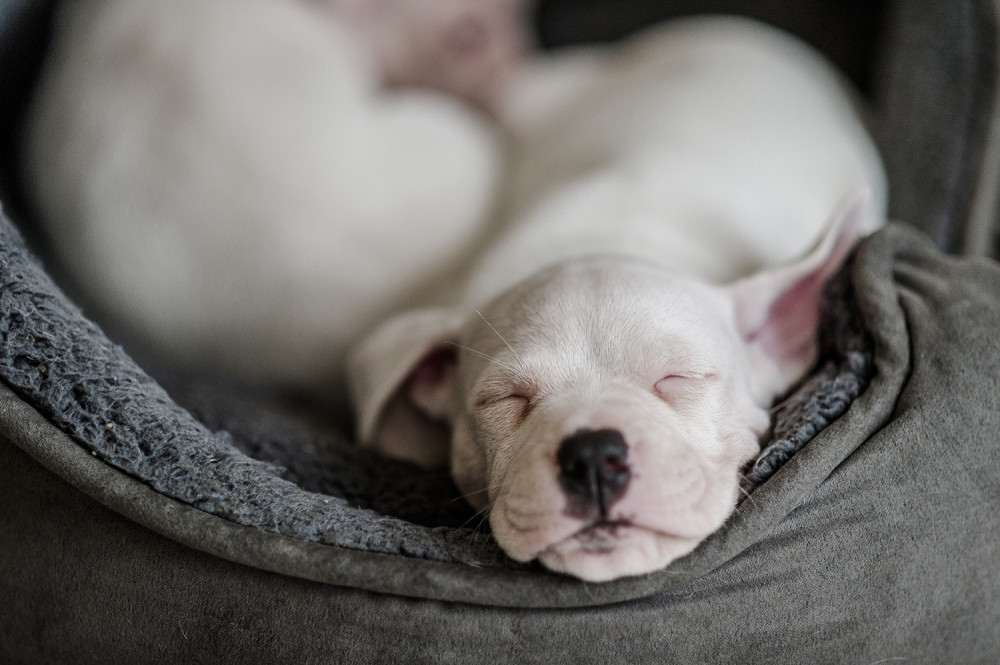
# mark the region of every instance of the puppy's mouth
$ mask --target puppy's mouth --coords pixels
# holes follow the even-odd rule
[[[603,582],[621,577],[644,574],[661,568],[671,561],[690,552],[700,540],[642,525],[631,519],[596,520],[560,540],[552,542],[536,555],[541,563],[551,570],[566,573],[590,582]]]
[[[590,524],[571,536],[569,540],[576,540],[581,550],[589,554],[607,554],[613,551],[626,530],[633,527],[632,522],[624,519],[610,520],[601,519]]]

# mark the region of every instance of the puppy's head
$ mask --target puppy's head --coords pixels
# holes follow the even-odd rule
[[[842,216],[814,251],[800,261],[726,287],[713,287],[655,265],[617,258],[577,260],[550,268],[518,284],[479,310],[424,310],[399,316],[374,333],[352,356],[351,377],[362,439],[387,453],[430,465],[449,462],[456,482],[473,506],[488,509],[496,542],[516,561],[540,560],[546,567],[595,582],[652,571],[685,554],[724,523],[736,504],[740,468],[759,452],[758,438],[768,426],[766,406],[801,377],[815,360],[818,304],[824,282],[837,269],[857,237],[858,208]]]

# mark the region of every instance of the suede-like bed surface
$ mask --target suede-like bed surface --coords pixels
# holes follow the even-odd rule
[[[943,257],[924,236],[895,225],[862,244],[851,272],[861,319],[872,336],[877,374],[847,412],[795,455],[742,506],[727,527],[688,558],[658,574],[602,585],[585,585],[539,571],[491,569],[364,553],[263,534],[245,536],[231,557],[252,567],[199,553],[157,536],[87,499],[25,455],[33,427],[22,413],[19,446],[3,445],[3,466],[10,471],[9,507],[0,526],[19,546],[0,549],[3,588],[17,590],[5,634],[27,641],[13,653],[77,654],[84,644],[98,654],[126,657],[133,648],[175,662],[262,660],[495,662],[517,656],[518,662],[719,662],[871,662],[893,658],[916,662],[994,663],[998,648],[1000,570],[995,563],[1000,514],[1000,409],[996,409],[1000,371],[1000,269],[994,261]],[[321,569],[333,577],[363,569],[374,560],[383,580],[407,581],[419,596],[487,598],[492,606],[433,602],[309,582],[286,574]],[[31,629],[40,604],[57,600],[43,634]],[[176,511],[155,529],[179,531],[196,521]],[[106,493],[144,502],[140,495],[118,485]],[[620,604],[595,608],[572,607],[616,600]],[[211,524],[202,524],[201,540],[211,541]],[[557,606],[539,613],[525,606]],[[80,459],[77,473],[88,475]]]

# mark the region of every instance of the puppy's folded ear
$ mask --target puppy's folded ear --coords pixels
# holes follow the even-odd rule
[[[454,341],[464,317],[449,309],[432,308],[405,313],[388,320],[352,350],[348,360],[348,384],[358,419],[357,428],[360,441],[390,456],[408,460],[428,468],[442,466],[447,462],[450,433],[446,421],[453,407],[456,351]]]
[[[810,369],[818,354],[817,338],[821,297],[825,284],[841,266],[858,240],[863,229],[871,228],[872,217],[877,213],[870,193],[866,188],[848,200],[831,219],[831,223],[818,245],[803,258],[785,266],[764,271],[735,283],[728,288],[734,304],[737,327],[747,345],[756,381],[755,391],[759,402],[766,402],[788,389]]]

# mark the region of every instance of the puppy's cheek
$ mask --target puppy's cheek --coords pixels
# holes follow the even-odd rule
[[[758,456],[760,452],[760,440],[758,434],[750,430],[744,430],[732,434],[727,441],[727,447],[728,453],[726,466],[734,466],[738,471]]]
[[[583,526],[583,521],[566,515],[566,497],[559,485],[557,466],[551,448],[535,430],[535,437],[529,434],[508,442],[502,455],[497,456],[493,468],[496,478],[492,479],[494,501],[490,522],[494,537],[509,556],[520,561],[530,561],[555,543],[570,537]]]
[[[740,464],[728,464],[705,471],[705,488],[697,503],[692,506],[691,523],[695,528],[690,531],[688,535],[696,540],[701,540],[709,536],[722,527],[736,509],[739,493]]]
[[[711,459],[700,454],[698,445],[663,449],[655,446],[642,447],[637,456],[636,467],[639,471],[627,494],[616,506],[617,514],[627,517],[636,524],[666,535],[665,545],[675,549],[680,541],[698,541],[709,535],[721,526],[735,507],[738,492],[739,468],[738,456],[730,454],[726,460]]]
[[[751,406],[741,412],[735,413],[718,434],[721,445],[717,454],[710,458],[710,462],[725,473],[738,473],[748,463],[755,459],[760,453],[760,437],[769,428],[770,420],[766,411],[756,406]]]

